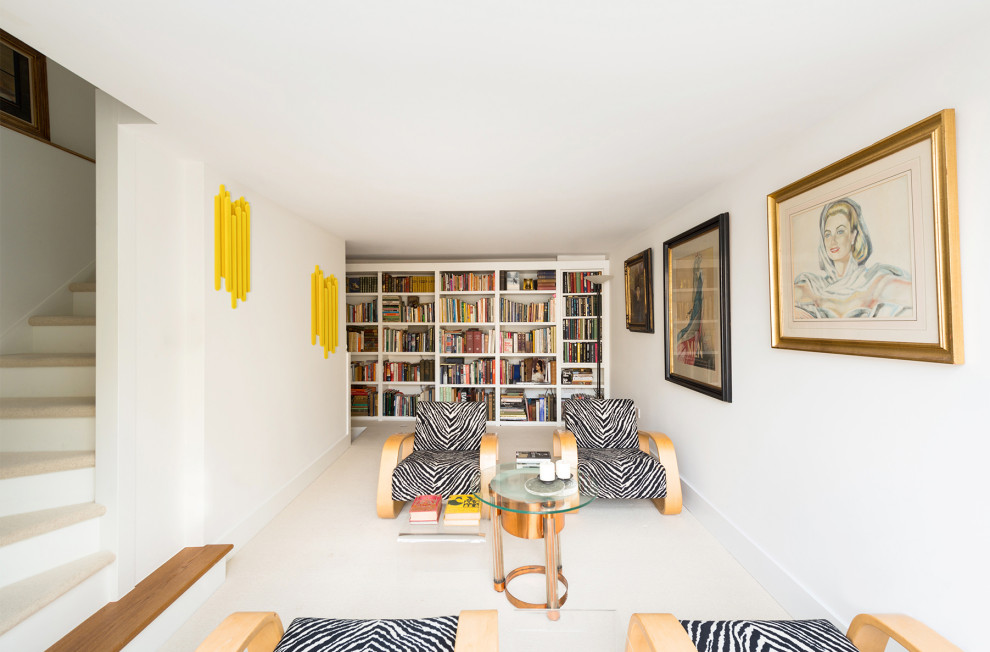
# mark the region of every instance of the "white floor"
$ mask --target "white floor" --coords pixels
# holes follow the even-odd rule
[[[463,609],[499,609],[501,650],[512,652],[526,650],[621,650],[629,617],[633,612],[670,612],[683,619],[780,618],[789,615],[686,510],[675,516],[663,516],[647,501],[597,501],[568,518],[561,534],[561,554],[570,592],[561,621],[551,622],[540,612],[517,611],[492,586],[490,544],[450,543],[398,544],[397,533],[410,530],[404,510],[396,520],[381,520],[375,516],[375,492],[381,447],[387,435],[407,429],[396,423],[373,423],[356,439],[348,451],[230,560],[226,582],[169,641],[166,650],[190,651],[226,616],[235,611],[277,611],[286,626],[294,617],[395,618],[454,614]],[[552,427],[503,427],[498,429],[500,459],[511,459],[516,450],[550,450]],[[543,564],[542,542],[504,537],[506,570],[529,564]],[[518,577],[510,587],[519,598],[536,601],[543,590],[542,575]]]

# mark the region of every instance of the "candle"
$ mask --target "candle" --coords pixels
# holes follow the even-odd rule
[[[561,460],[557,460],[555,464],[556,474],[557,477],[563,480],[568,480],[571,476],[571,471],[569,462],[562,459]]]
[[[555,480],[555,464],[551,461],[547,460],[540,463],[540,481],[549,482]]]

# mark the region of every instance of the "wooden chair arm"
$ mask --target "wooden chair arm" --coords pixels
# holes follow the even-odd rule
[[[486,433],[482,438],[481,444],[480,463],[480,493],[485,500],[489,500],[489,485],[494,476],[497,463],[497,435],[493,433]],[[488,505],[483,502],[481,509],[481,518],[486,519],[490,518],[490,509]]]
[[[273,652],[281,639],[284,632],[282,622],[275,612],[237,612],[230,615],[196,648],[196,652]]]
[[[657,452],[657,457],[663,466],[666,476],[667,494],[665,498],[653,499],[653,503],[661,513],[666,515],[679,514],[682,508],[682,492],[676,455],[673,444],[667,435],[657,432],[650,432],[640,430],[638,434],[640,450],[651,455],[650,443],[652,440]]]
[[[908,616],[900,614],[860,614],[855,617],[850,625],[847,636],[860,652],[884,652],[890,637],[910,652],[962,652],[961,648],[957,647],[933,630],[922,623]]]
[[[376,503],[377,515],[381,518],[395,518],[401,510],[406,501],[392,501],[392,473],[400,461],[410,454],[413,448],[414,440],[414,433],[400,433],[390,436],[383,445],[378,482]]]
[[[455,642],[455,652],[498,652],[498,610],[465,610],[460,612]]]
[[[627,631],[625,652],[697,652],[697,649],[680,623],[672,614],[635,613],[631,616]]]
[[[576,470],[578,466],[576,439],[574,435],[571,431],[563,430],[555,430],[553,433],[553,456],[568,462],[572,469]]]

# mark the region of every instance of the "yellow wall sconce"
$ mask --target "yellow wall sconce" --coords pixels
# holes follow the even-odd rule
[[[338,305],[339,293],[338,279],[332,275],[325,278],[318,264],[311,276],[311,344],[316,346],[318,338],[323,348],[324,358],[328,358],[329,353],[334,353],[339,341]]]
[[[238,300],[245,301],[251,288],[250,279],[250,260],[251,256],[250,233],[250,204],[242,196],[235,202],[231,202],[230,192],[221,184],[219,190],[219,194],[215,196],[215,240],[214,244],[215,262],[215,290],[220,291],[222,278],[227,290],[231,295],[231,307],[236,309]]]

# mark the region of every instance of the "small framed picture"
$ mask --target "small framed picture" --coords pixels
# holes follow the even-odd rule
[[[626,328],[631,331],[649,333],[654,333],[653,294],[653,279],[652,248],[639,253],[626,260],[624,264],[625,286],[625,302]]]
[[[664,265],[664,295],[665,379],[726,402],[731,402],[731,373],[729,299],[729,236],[728,213],[723,213],[665,242],[663,247]]]
[[[505,271],[506,290],[516,291],[520,290],[520,273],[517,271]]]
[[[4,31],[0,29],[0,123],[9,128],[35,138],[50,141],[49,115],[47,83],[47,61],[44,55]]]

